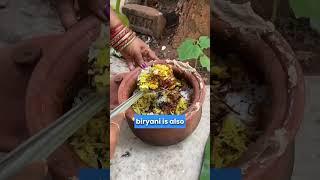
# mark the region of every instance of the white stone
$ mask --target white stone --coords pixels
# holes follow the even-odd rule
[[[148,179],[156,180],[179,180],[183,179],[194,180],[198,180],[202,165],[203,153],[210,130],[210,93],[206,93],[206,98],[203,107],[202,117],[198,126],[194,132],[187,138],[183,141],[175,145],[167,146],[152,146],[143,142],[133,134],[126,122],[124,124],[121,130],[119,142],[116,151],[115,156],[111,163],[111,180],[150,180]],[[122,157],[120,156],[126,152],[130,152],[130,157]],[[207,92],[211,92],[209,86],[206,86]]]

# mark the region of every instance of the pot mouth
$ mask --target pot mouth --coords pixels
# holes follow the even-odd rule
[[[156,61],[152,61],[148,63],[148,66],[152,66],[156,64],[167,64],[171,66],[173,70],[174,75],[180,79],[184,79],[189,86],[193,89],[193,93],[191,95],[191,102],[189,106],[183,114],[186,114],[186,119],[188,119],[194,112],[199,111],[204,100],[205,94],[204,82],[199,73],[192,67],[189,64],[174,60],[158,60]],[[128,99],[134,92],[137,88],[138,77],[142,69],[137,67],[136,69],[128,73],[124,78],[119,87],[118,95],[119,103],[121,103]],[[131,106],[126,112],[127,117],[132,120],[135,113]]]
[[[252,177],[258,177],[263,172],[256,169],[271,167],[285,153],[287,148],[293,141],[297,132],[303,117],[304,97],[304,82],[301,68],[295,57],[291,48],[279,33],[275,31],[271,33],[261,34],[261,39],[249,34],[238,33],[237,29],[232,27],[220,19],[215,18],[215,22],[216,26],[212,27],[216,37],[215,42],[220,45],[226,45],[224,50],[224,47],[219,48],[221,52],[232,51],[237,53],[242,57],[246,59],[248,63],[254,64],[260,72],[262,72],[265,80],[271,89],[267,92],[271,97],[272,104],[269,113],[272,115],[268,124],[256,141],[250,144],[247,150],[240,159],[236,163],[231,165],[233,167],[238,167],[242,169],[243,174],[247,177],[248,173]]]

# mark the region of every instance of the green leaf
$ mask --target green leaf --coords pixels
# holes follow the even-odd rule
[[[202,49],[206,49],[210,47],[210,38],[207,36],[201,36],[199,39],[199,45],[201,48]]]
[[[294,12],[297,18],[302,17],[310,18],[311,22],[314,24],[316,24],[320,22],[320,1],[318,0],[290,0],[290,5]],[[316,28],[320,33],[320,27],[316,26],[313,27]]]
[[[206,55],[202,55],[200,58],[200,63],[202,67],[206,67],[209,72],[210,70],[210,60]]]
[[[120,20],[121,20],[124,25],[129,26],[129,20],[126,15],[118,13],[118,16]]]
[[[195,44],[195,41],[191,39],[187,39],[177,48],[179,59],[182,61],[193,59],[198,59],[198,58],[202,52],[199,46]]]
[[[116,3],[116,13],[119,14],[120,14],[120,6],[121,0],[117,0]]]
[[[210,137],[209,137],[206,144],[205,149],[203,162],[200,176],[200,180],[209,180],[210,178],[210,156],[211,158],[210,153]]]
[[[116,13],[118,17],[124,25],[129,26],[129,20],[127,16],[121,12],[120,6],[121,2],[121,0],[117,0],[116,3],[115,8],[114,8]],[[111,7],[113,7],[112,5]]]

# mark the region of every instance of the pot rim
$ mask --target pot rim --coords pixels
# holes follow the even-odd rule
[[[205,98],[206,88],[204,88],[205,84],[199,73],[192,67],[187,63],[184,63],[180,61],[167,59],[165,60],[156,60],[148,62],[148,66],[151,66],[155,64],[168,64],[173,67],[174,72],[175,71],[181,71],[181,73],[186,74],[190,77],[192,77],[191,81],[197,81],[197,83],[191,82],[188,83],[192,84],[193,89],[196,88],[200,90],[198,91],[192,91],[196,94],[194,94],[194,98],[191,104],[186,111],[186,120],[188,120],[193,116],[195,112],[199,111],[203,103]],[[127,83],[125,82],[131,82],[133,78],[136,83],[137,81],[138,76],[142,69],[139,66],[132,71],[127,74],[126,74],[121,83],[118,90],[118,99],[120,104],[127,100],[130,96],[125,96],[123,95],[123,91],[130,91],[127,87]],[[131,106],[125,113],[127,118],[128,119],[132,120],[133,119],[133,115],[135,114]]]
[[[247,32],[241,32],[236,28],[230,27],[232,26],[217,17],[213,17],[215,26],[211,27],[216,36],[221,38],[221,40],[225,42],[236,41],[235,45],[240,51],[244,48],[252,48],[249,54],[259,53],[259,48],[264,47],[265,49],[260,52],[271,51],[274,56],[270,56],[267,60],[256,59],[252,61],[257,64],[266,64],[266,61],[270,62],[278,62],[268,66],[281,69],[285,77],[278,77],[274,74],[270,74],[271,71],[267,72],[267,69],[260,69],[265,75],[269,73],[270,80],[274,82],[279,81],[284,78],[285,80],[281,82],[284,86],[273,87],[272,101],[279,102],[279,100],[275,99],[275,94],[283,94],[287,97],[284,98],[283,106],[280,106],[280,112],[284,112],[284,116],[279,122],[275,122],[275,119],[271,120],[270,124],[264,132],[248,149],[238,163],[232,165],[241,168],[242,172],[247,180],[253,180],[258,179],[263,176],[264,171],[261,169],[268,169],[273,167],[278,160],[286,151],[289,144],[293,142],[303,118],[304,108],[304,79],[301,67],[296,59],[293,51],[290,46],[282,36],[277,31],[260,34],[260,38]],[[273,108],[270,114],[277,112]],[[251,45],[249,45],[242,47],[246,43]],[[247,57],[251,57],[247,53]]]

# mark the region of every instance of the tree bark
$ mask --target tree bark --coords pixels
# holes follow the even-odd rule
[[[201,36],[209,36],[210,34],[210,1],[208,0],[180,0],[178,3],[178,7],[181,6],[180,16],[179,20],[179,24],[176,31],[172,44],[173,47],[177,48],[181,43],[183,41],[187,38],[190,38],[197,39]]]

